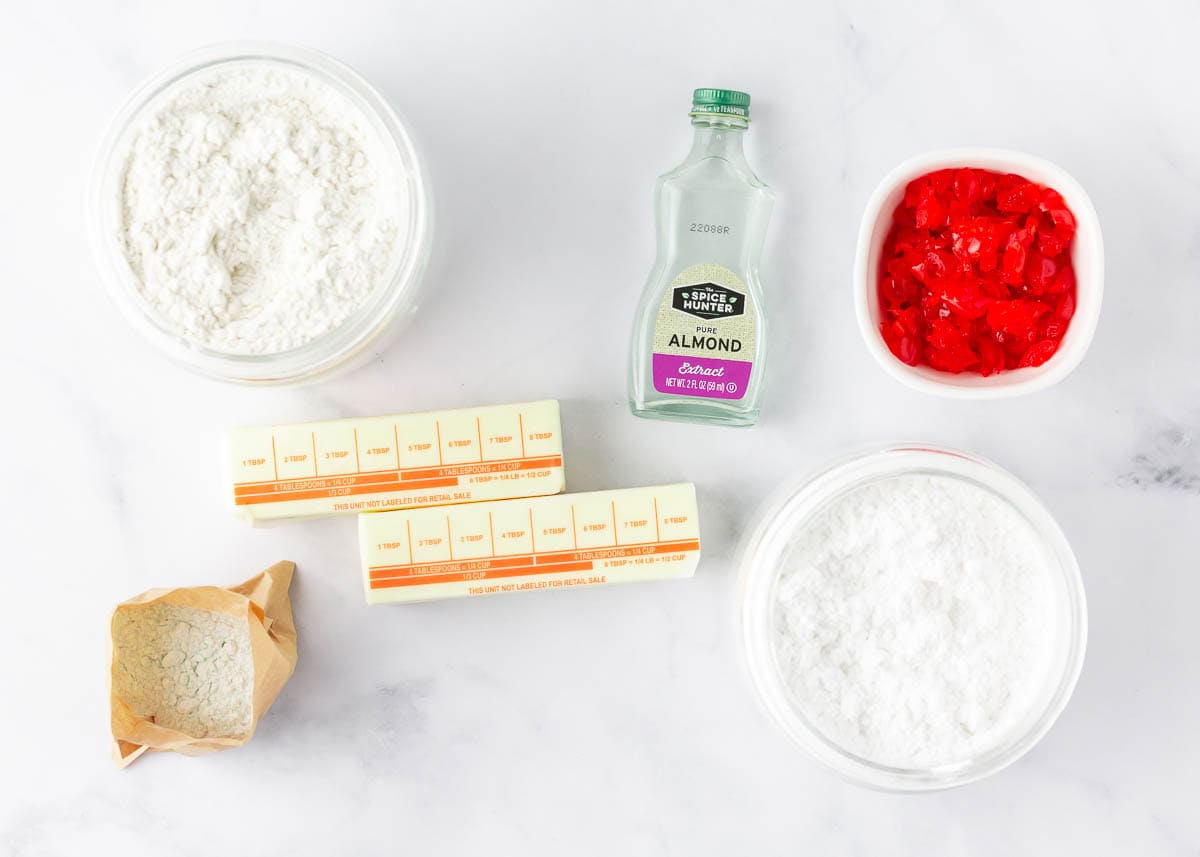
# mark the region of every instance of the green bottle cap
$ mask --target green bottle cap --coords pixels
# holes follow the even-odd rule
[[[739,91],[711,88],[701,88],[695,90],[693,96],[693,107],[689,115],[693,116],[707,114],[727,115],[734,116],[749,120],[748,110],[751,98],[749,94]]]

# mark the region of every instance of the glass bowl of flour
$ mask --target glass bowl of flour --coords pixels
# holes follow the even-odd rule
[[[1079,569],[1067,540],[1045,507],[1021,481],[992,463],[961,452],[929,446],[898,445],[844,460],[784,490],[764,507],[743,548],[739,578],[742,627],[750,677],[767,714],[797,744],[842,777],[862,785],[893,791],[927,791],[962,785],[997,772],[1027,753],[1049,730],[1070,699],[1082,666],[1087,636],[1086,604]]]
[[[224,380],[251,383],[302,382],[352,364],[415,309],[418,286],[429,255],[432,209],[427,179],[415,142],[405,123],[374,88],[343,64],[314,51],[273,44],[239,43],[213,46],[194,53],[144,83],[119,111],[100,147],[89,195],[90,239],[108,290],[129,321],[166,354],[195,371]]]

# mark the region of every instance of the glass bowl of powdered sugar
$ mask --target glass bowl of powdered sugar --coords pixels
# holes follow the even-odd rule
[[[128,319],[160,349],[189,368],[223,380],[253,383],[296,383],[351,364],[416,308],[417,287],[428,258],[432,212],[427,179],[414,140],[405,123],[374,88],[343,64],[314,51],[281,45],[241,43],[212,46],[189,56],[142,84],[118,113],[100,147],[88,204],[92,248],[109,291]]]
[[[1044,506],[1022,482],[994,464],[962,452],[928,446],[899,445],[844,460],[780,492],[766,507],[744,544],[740,570],[741,615],[749,672],[767,714],[804,750],[847,780],[890,791],[924,791],[963,785],[999,771],[1025,754],[1046,734],[1069,700],[1083,664],[1087,632],[1085,597],[1078,566],[1066,538]]]

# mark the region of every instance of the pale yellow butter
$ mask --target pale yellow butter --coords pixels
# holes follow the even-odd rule
[[[366,600],[371,604],[403,602],[693,576],[700,557],[700,539],[695,490],[691,483],[605,491],[361,515],[358,523]]]
[[[238,516],[251,521],[432,506],[555,494],[565,489],[559,405],[554,399],[530,403],[231,430],[226,438],[231,500]]]

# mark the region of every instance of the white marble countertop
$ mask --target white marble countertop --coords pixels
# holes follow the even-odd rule
[[[7,581],[0,626],[0,853],[5,855],[408,854],[732,855],[1195,854],[1200,850],[1200,622],[1200,336],[1200,116],[1194,108],[1200,14],[1192,3],[1009,3],[994,7],[866,3],[422,3],[210,2],[189,5],[105,2],[11,6],[0,31],[0,268],[6,304],[1,342],[6,477],[0,490]],[[916,797],[872,793],[834,779],[792,747],[759,713],[742,667],[735,617],[732,547],[756,506],[781,479],[863,443],[899,439],[939,442],[988,456],[1025,478],[1060,520],[1081,561],[1090,607],[1092,637],[1075,699],[1047,738],[1022,761],[992,779],[957,791]],[[189,376],[143,345],[106,299],[85,244],[81,200],[94,144],[109,115],[138,81],[191,48],[237,37],[309,43],[355,66],[407,113],[427,152],[439,210],[434,255],[418,320],[369,365],[332,382],[299,389],[244,389]],[[361,596],[353,519],[250,530],[225,508],[216,451],[224,427],[539,398],[562,400],[571,490],[690,480],[699,486],[707,553],[693,581],[368,609]],[[881,174],[912,153],[959,143],[1027,149],[1065,165],[1090,191],[1106,231],[1108,288],[1097,340],[1083,365],[1058,388],[1019,400],[972,404],[929,399],[889,380],[864,350],[853,320],[848,273],[861,207]],[[743,88],[755,96],[749,160],[779,195],[763,268],[774,319],[770,389],[761,425],[744,432],[634,420],[625,409],[626,332],[652,255],[651,185],[687,151],[689,90],[712,84]],[[105,659],[107,614],[117,602],[153,585],[235,582],[282,557],[300,564],[293,595],[302,644],[299,669],[246,748],[200,758],[154,755],[121,772],[109,762]]]

